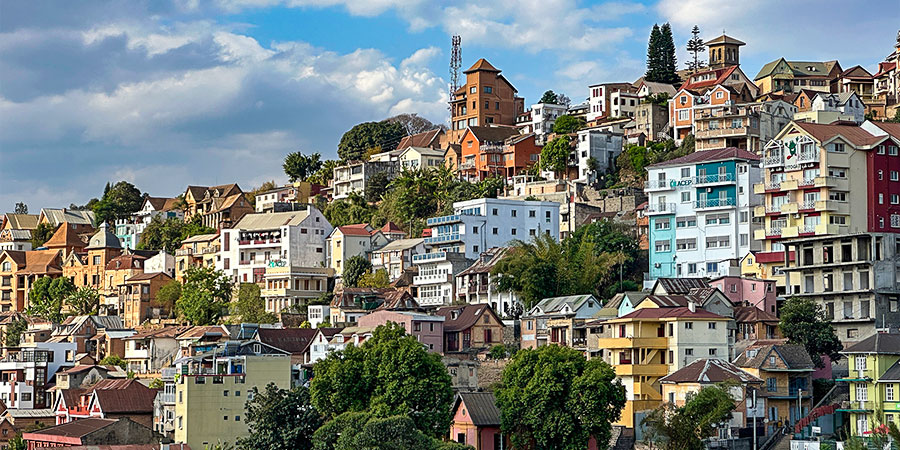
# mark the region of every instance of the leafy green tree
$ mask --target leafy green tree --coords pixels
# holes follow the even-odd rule
[[[34,282],[29,293],[29,299],[30,305],[26,312],[30,315],[37,316],[55,323],[61,322],[63,318],[62,309],[63,303],[65,299],[75,292],[76,288],[73,282],[68,278],[62,277],[54,279],[47,277],[43,277]]]
[[[434,438],[427,436],[416,428],[414,422],[408,417],[399,415],[381,418],[370,413],[360,412],[348,412],[339,416],[319,429],[314,436],[314,444],[312,448],[318,450],[392,449],[401,450],[411,449],[432,450],[472,450],[471,446],[450,442],[446,443]]]
[[[203,219],[198,215],[194,215],[191,220],[186,222],[176,218],[170,218],[163,220],[158,216],[153,218],[142,233],[137,248],[143,250],[163,250],[171,254],[175,252],[181,245],[182,241],[192,236],[216,233],[215,229],[203,225],[201,221]]]
[[[357,283],[357,287],[374,288],[385,288],[390,287],[390,277],[385,269],[378,269],[374,271],[369,270],[360,277]]]
[[[626,401],[625,390],[620,381],[616,381],[615,371],[606,363],[599,359],[587,360],[581,352],[567,347],[551,345],[533,349],[519,350],[503,371],[501,386],[495,392],[497,405],[501,411],[501,430],[511,438],[514,448],[532,448],[585,449],[591,436],[601,443],[609,442],[611,434],[611,423],[618,420]]]
[[[232,313],[240,317],[242,322],[247,323],[273,323],[277,321],[277,317],[273,314],[265,310],[265,303],[260,294],[260,288],[258,284],[254,283],[241,283],[239,287],[237,300],[232,303]]]
[[[586,124],[585,118],[580,117],[576,117],[566,114],[567,115],[562,115],[557,118],[553,125],[553,132],[559,134],[568,134],[573,133],[583,128]]]
[[[346,287],[357,287],[360,280],[364,275],[364,274],[372,270],[372,265],[369,259],[364,255],[356,255],[349,258],[345,261],[344,268],[342,274],[342,285]]]
[[[658,93],[645,97],[642,101],[642,103],[655,104],[661,106],[666,106],[670,98],[668,92],[658,92]]]
[[[450,409],[453,396],[450,377],[438,354],[429,352],[413,337],[408,335],[400,325],[390,323],[377,327],[371,338],[358,347],[349,344],[344,350],[331,353],[316,365],[316,375],[312,380],[310,389],[313,405],[328,421],[346,412],[368,412],[379,418],[401,415],[408,416],[419,430],[429,436],[442,436],[450,425]]]
[[[17,202],[15,205],[14,213],[17,214],[28,214],[28,205],[23,202]]]
[[[273,383],[269,383],[261,393],[256,386],[251,389],[253,395],[246,405],[246,419],[249,435],[239,439],[237,444],[239,448],[249,450],[261,449],[276,450],[307,449],[312,448],[312,436],[322,424],[321,416],[311,404],[309,390],[305,387],[299,386],[288,390],[279,388]]]
[[[31,243],[33,249],[37,249],[42,246],[52,237],[56,230],[53,226],[48,223],[40,223],[32,232],[32,236]]]
[[[402,124],[395,122],[381,121],[383,122],[366,122],[354,126],[342,136],[338,146],[338,155],[343,161],[360,160],[365,154],[367,150],[376,147],[381,147],[382,151],[388,151],[394,149],[406,132]]]
[[[119,355],[111,354],[102,359],[99,364],[102,365],[108,365],[121,367],[123,370],[127,369],[127,362],[121,357]]]
[[[103,196],[97,204],[92,208],[98,223],[109,222],[129,217],[141,208],[144,198],[140,190],[130,183],[125,181],[120,181],[111,187],[108,182]]]
[[[735,404],[728,391],[728,386],[709,386],[701,389],[699,393],[689,394],[684,406],[678,407],[671,403],[665,403],[654,410],[643,419],[641,423],[649,432],[651,439],[656,445],[665,450],[701,450],[705,448],[703,440],[713,435],[718,424],[730,420]]]
[[[290,153],[286,156],[283,165],[284,172],[288,177],[290,182],[301,181],[305,181],[322,167],[321,155],[317,152],[307,156],[298,151]]]
[[[373,203],[380,201],[387,190],[390,180],[388,172],[382,171],[374,174],[367,180],[365,190],[365,197],[368,202]]]
[[[330,322],[324,321],[322,322],[320,322],[317,326],[317,328],[331,328],[332,326]]]
[[[65,303],[68,308],[68,312],[73,315],[95,315],[99,312],[100,296],[97,290],[89,286],[84,286],[72,292],[65,300]]]
[[[317,171],[309,176],[306,180],[311,183],[322,185],[328,185],[329,181],[333,179],[334,168],[338,166],[339,162],[335,160],[325,160]]]
[[[540,100],[539,103],[557,104],[558,100],[558,95],[551,90],[547,90],[549,91],[545,91]]]
[[[222,272],[209,267],[191,267],[186,271],[180,297],[176,303],[176,309],[181,317],[192,324],[198,326],[215,324],[227,309],[232,293],[232,284],[230,278]]]
[[[336,200],[328,203],[321,210],[323,214],[330,224],[335,227],[359,223],[370,223],[377,210],[377,208],[368,204],[362,196],[354,192],[348,198]]]
[[[164,285],[157,291],[157,295],[151,302],[153,306],[158,307],[166,311],[174,312],[176,303],[181,296],[182,286],[181,282],[173,279]]]
[[[570,152],[570,139],[566,136],[559,136],[543,147],[541,151],[540,162],[542,170],[554,172],[558,176],[568,168],[568,160]]]
[[[810,299],[797,297],[793,297],[788,299],[780,309],[779,314],[780,321],[779,326],[783,334],[790,343],[801,345],[806,349],[818,369],[824,367],[824,362],[820,356],[827,355],[834,361],[838,360],[843,347],[835,332],[833,325],[826,317],[824,309]]]
[[[309,305],[329,305],[333,299],[333,292],[324,292],[317,298],[309,301]]]
[[[23,439],[21,433],[15,435],[12,439],[9,440],[7,448],[9,450],[27,450],[27,444]]]
[[[149,383],[148,387],[151,389],[163,389],[165,384],[162,378],[155,378]]]
[[[21,341],[21,334],[27,330],[28,322],[20,317],[19,319],[13,321],[7,325],[4,337],[4,345],[7,347],[18,347]]]

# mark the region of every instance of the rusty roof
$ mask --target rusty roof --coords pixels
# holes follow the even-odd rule
[[[709,383],[717,383],[727,381],[736,381],[740,383],[753,383],[757,384],[762,383],[762,380],[746,372],[735,365],[727,361],[718,359],[707,359],[706,358],[696,360],[684,367],[660,379],[660,383],[700,383],[704,384]]]
[[[85,418],[67,423],[23,434],[24,440],[43,441],[42,436],[52,436],[81,438],[108,426],[115,424],[119,420],[115,419]]]
[[[675,166],[708,162],[732,160],[736,159],[752,161],[757,161],[761,158],[754,153],[741,149],[733,147],[727,147],[729,148],[696,151],[685,156],[647,166],[647,168],[655,168]]]
[[[875,136],[866,131],[861,127],[855,125],[833,124],[822,124],[806,122],[794,122],[798,127],[820,142],[824,142],[838,136],[842,137],[855,146],[860,147],[870,146],[878,143],[885,139],[883,137]]]
[[[488,304],[466,304],[468,305],[450,306],[439,308],[434,313],[445,318],[444,327],[444,331],[460,331],[468,329],[477,323],[478,319],[484,314],[493,314],[499,323],[500,319]],[[454,313],[456,313],[456,318],[454,319]]]

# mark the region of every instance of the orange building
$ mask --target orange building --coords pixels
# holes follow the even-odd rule
[[[669,102],[669,126],[674,130],[676,139],[683,139],[693,131],[695,108],[714,104],[724,104],[728,102],[739,103],[751,101],[757,97],[758,89],[746,76],[736,64],[726,67],[699,72],[691,75]]]
[[[88,245],[84,249],[85,253],[70,252],[64,259],[62,268],[63,276],[69,278],[77,288],[90,287],[99,291],[101,295],[101,303],[105,303],[106,293],[104,287],[104,277],[107,264],[122,253],[121,245],[117,237],[109,229],[105,222],[96,234],[90,238]]]
[[[461,150],[458,168],[460,176],[470,181],[479,181],[494,176],[510,177],[519,174],[536,163],[539,159],[541,148],[536,145],[535,134],[520,135],[517,129],[510,127],[482,127],[476,126],[467,128],[460,139]]]
[[[136,275],[143,274],[146,257],[135,254],[123,254],[112,259],[106,264],[103,282],[103,290],[104,300],[101,305],[102,313],[109,315],[117,315],[121,310],[119,298],[119,288],[125,284],[126,280]]]
[[[121,316],[126,327],[135,327],[149,319],[155,319],[168,317],[170,311],[153,302],[160,288],[172,280],[173,278],[163,272],[145,273],[132,276],[120,287],[119,298],[122,305]]]
[[[524,111],[524,99],[517,96],[517,90],[505,77],[500,74],[501,71],[482,58],[477,61],[474,65],[464,72],[466,76],[465,84],[456,91],[450,103],[451,117],[451,129],[449,133],[449,143],[457,143],[468,127],[477,126],[485,126],[490,124],[516,126],[516,116]]]
[[[80,237],[77,226],[71,225],[67,222],[62,222],[57,228],[51,238],[44,243],[42,247],[51,250],[59,250],[63,258],[65,258],[72,253],[82,253],[87,245]]]
[[[7,250],[0,253],[0,311],[22,311],[28,307],[28,294],[32,285],[37,279],[47,276],[53,278],[59,277],[62,273],[60,252],[56,250],[24,251]]]

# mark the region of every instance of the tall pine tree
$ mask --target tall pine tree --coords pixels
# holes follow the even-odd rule
[[[671,84],[679,83],[681,81],[676,72],[677,65],[676,56],[676,48],[672,32],[669,23],[665,23],[660,29],[660,54],[662,70],[660,74],[660,82]]]
[[[699,28],[696,24],[692,30],[692,38],[687,43],[686,48],[688,52],[692,54],[693,60],[686,63],[687,68],[693,72],[696,72],[705,66],[705,62],[699,59],[699,54],[704,51],[706,47],[702,38],[699,37],[700,32]]]
[[[660,79],[662,71],[661,50],[660,46],[662,35],[658,25],[654,24],[649,38],[647,58],[647,70],[645,74],[645,81],[658,82],[663,81]]]

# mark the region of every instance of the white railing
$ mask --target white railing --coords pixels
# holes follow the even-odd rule
[[[716,174],[695,176],[694,183],[698,185],[702,184],[706,184],[727,182],[731,182],[735,181],[735,177],[733,173],[728,173],[720,174]]]
[[[817,200],[812,200],[814,201],[805,201],[800,203],[799,206],[799,210],[806,210],[815,209],[815,207]]]
[[[782,232],[782,227],[778,226],[774,226],[767,229],[766,230],[766,236],[780,236]]]
[[[447,258],[447,253],[442,251],[443,252],[436,252],[420,254],[413,255],[413,262],[426,262],[430,261],[443,260]]]
[[[815,184],[816,177],[811,177],[813,178],[803,178],[798,184],[798,186],[802,187],[811,186]]]
[[[819,160],[819,153],[818,149],[813,151],[801,151],[799,157],[799,162],[815,162]]]
[[[705,199],[701,199],[695,202],[695,208],[701,209],[704,208],[729,207],[735,206],[736,202],[734,198],[709,198]]]
[[[762,160],[763,167],[772,167],[784,165],[784,160],[783,155],[775,155],[771,156],[765,157]]]
[[[669,180],[650,180],[645,183],[645,189],[665,189],[670,187]]]
[[[798,228],[798,234],[804,234],[815,233],[817,225],[803,225]]]
[[[766,182],[764,185],[764,189],[767,190],[775,190],[780,189],[781,185],[781,181],[769,181],[771,182]]]
[[[675,213],[676,203],[655,203],[657,204],[650,203],[647,207],[647,213],[653,214],[654,213]]]
[[[770,205],[765,208],[766,213],[777,213],[781,212],[783,205],[779,204],[780,205]]]

